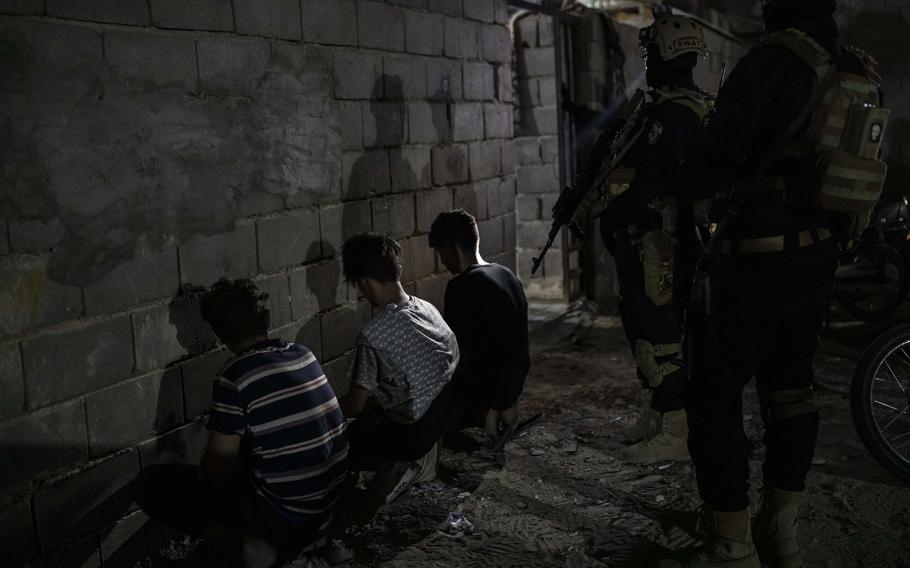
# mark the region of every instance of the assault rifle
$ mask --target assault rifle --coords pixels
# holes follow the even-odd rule
[[[576,237],[581,238],[583,234],[581,226],[574,220],[575,212],[586,196],[592,189],[605,183],[608,176],[619,164],[644,131],[646,126],[639,118],[639,112],[644,104],[644,92],[638,89],[625,105],[614,127],[602,133],[598,138],[584,167],[577,175],[574,184],[563,189],[552,210],[553,219],[546,243],[537,257],[533,258],[532,274],[536,273],[562,227],[567,226]]]

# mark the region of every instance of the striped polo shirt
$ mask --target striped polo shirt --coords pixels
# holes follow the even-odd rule
[[[337,500],[347,469],[348,444],[345,429],[345,421],[334,393],[313,353],[303,346],[273,338],[257,344],[227,362],[214,382],[212,410],[208,422],[208,430],[221,433],[251,436],[251,479],[253,487],[280,516],[293,521],[317,522],[326,515]]]

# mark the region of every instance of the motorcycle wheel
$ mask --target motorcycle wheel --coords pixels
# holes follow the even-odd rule
[[[852,418],[862,442],[876,460],[893,474],[906,483],[910,484],[910,324],[894,327],[880,336],[867,347],[861,357],[852,381],[850,398]]]
[[[840,278],[835,282],[835,297],[840,305],[848,314],[862,321],[878,321],[884,319],[898,309],[910,290],[910,261],[900,249],[886,241],[882,241],[859,253],[854,261],[853,266],[862,263],[874,267],[875,277],[855,278],[847,282]],[[841,268],[850,268],[850,264]]]

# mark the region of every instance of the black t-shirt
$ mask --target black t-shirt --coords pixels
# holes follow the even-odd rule
[[[456,385],[475,387],[492,395],[517,384],[520,390],[529,368],[527,302],[521,283],[509,269],[494,263],[483,265],[473,265],[450,281],[446,289],[444,318],[456,336],[459,346],[461,357],[455,376]]]

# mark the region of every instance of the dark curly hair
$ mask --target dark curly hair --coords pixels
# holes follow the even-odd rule
[[[215,333],[226,343],[238,343],[267,333],[270,326],[270,312],[265,303],[268,297],[252,280],[246,279],[231,280],[226,278],[222,278],[211,286],[210,290],[203,294],[200,300],[200,309],[202,317],[212,328]]]
[[[399,258],[401,254],[401,247],[397,242],[388,236],[376,233],[369,232],[358,234],[350,238],[342,246],[342,262],[345,281],[349,284],[354,284],[359,278],[368,277],[380,282],[390,282],[398,280],[400,276]]]
[[[432,223],[429,235],[429,245],[434,248],[441,246],[450,241],[463,250],[470,252],[474,251],[478,244],[479,238],[479,233],[476,221],[473,215],[461,208],[440,213]]]

